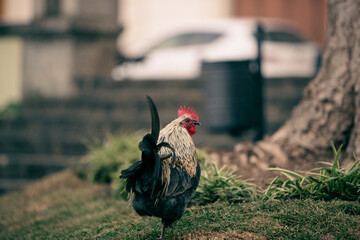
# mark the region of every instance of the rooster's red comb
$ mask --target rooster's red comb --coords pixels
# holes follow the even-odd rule
[[[186,114],[190,115],[190,116],[193,120],[198,121],[199,119],[199,118],[197,114],[193,109],[194,108],[186,108],[186,106],[180,106],[179,110],[178,111],[178,117],[182,116],[182,115]]]

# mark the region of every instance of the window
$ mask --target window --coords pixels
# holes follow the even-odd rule
[[[287,32],[273,31],[275,32],[269,32],[265,33],[265,40],[276,42],[285,42],[296,43],[300,43],[304,41],[303,39],[302,39],[297,35],[293,33]]]
[[[207,33],[201,32],[203,33],[187,33],[179,35],[177,35],[166,40],[157,45],[156,45],[151,49],[159,49],[166,48],[183,46],[198,45],[210,43],[215,40],[222,35],[218,33]]]
[[[50,17],[54,17],[59,15],[60,13],[60,0],[47,0],[46,3],[46,10],[45,15]]]

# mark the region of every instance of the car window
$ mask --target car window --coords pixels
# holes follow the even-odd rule
[[[265,33],[265,40],[276,42],[284,42],[297,43],[304,42],[304,40],[299,36],[293,33],[288,32],[272,31],[274,32],[269,32]]]
[[[187,33],[174,36],[169,38],[165,40],[159,44],[155,45],[151,50],[158,49],[183,46],[197,45],[206,44],[211,42],[215,40],[223,34],[217,33],[207,33],[203,32],[199,33],[198,32],[196,33]]]

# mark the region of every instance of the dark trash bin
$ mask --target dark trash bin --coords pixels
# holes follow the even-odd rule
[[[254,141],[263,138],[263,106],[262,85],[261,76],[259,72],[259,63],[255,60],[243,60],[241,61],[213,62],[204,62],[202,71],[205,91],[205,111],[207,115],[206,122],[210,131],[215,132],[230,133],[234,135],[240,135],[244,130],[253,129],[257,132]]]

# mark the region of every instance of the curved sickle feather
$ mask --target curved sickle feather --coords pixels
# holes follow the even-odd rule
[[[155,139],[155,144],[157,143],[159,135],[160,127],[160,122],[158,112],[156,107],[152,99],[148,96],[147,95],[147,100],[149,107],[151,115],[151,122],[152,120],[151,127],[151,134]]]

